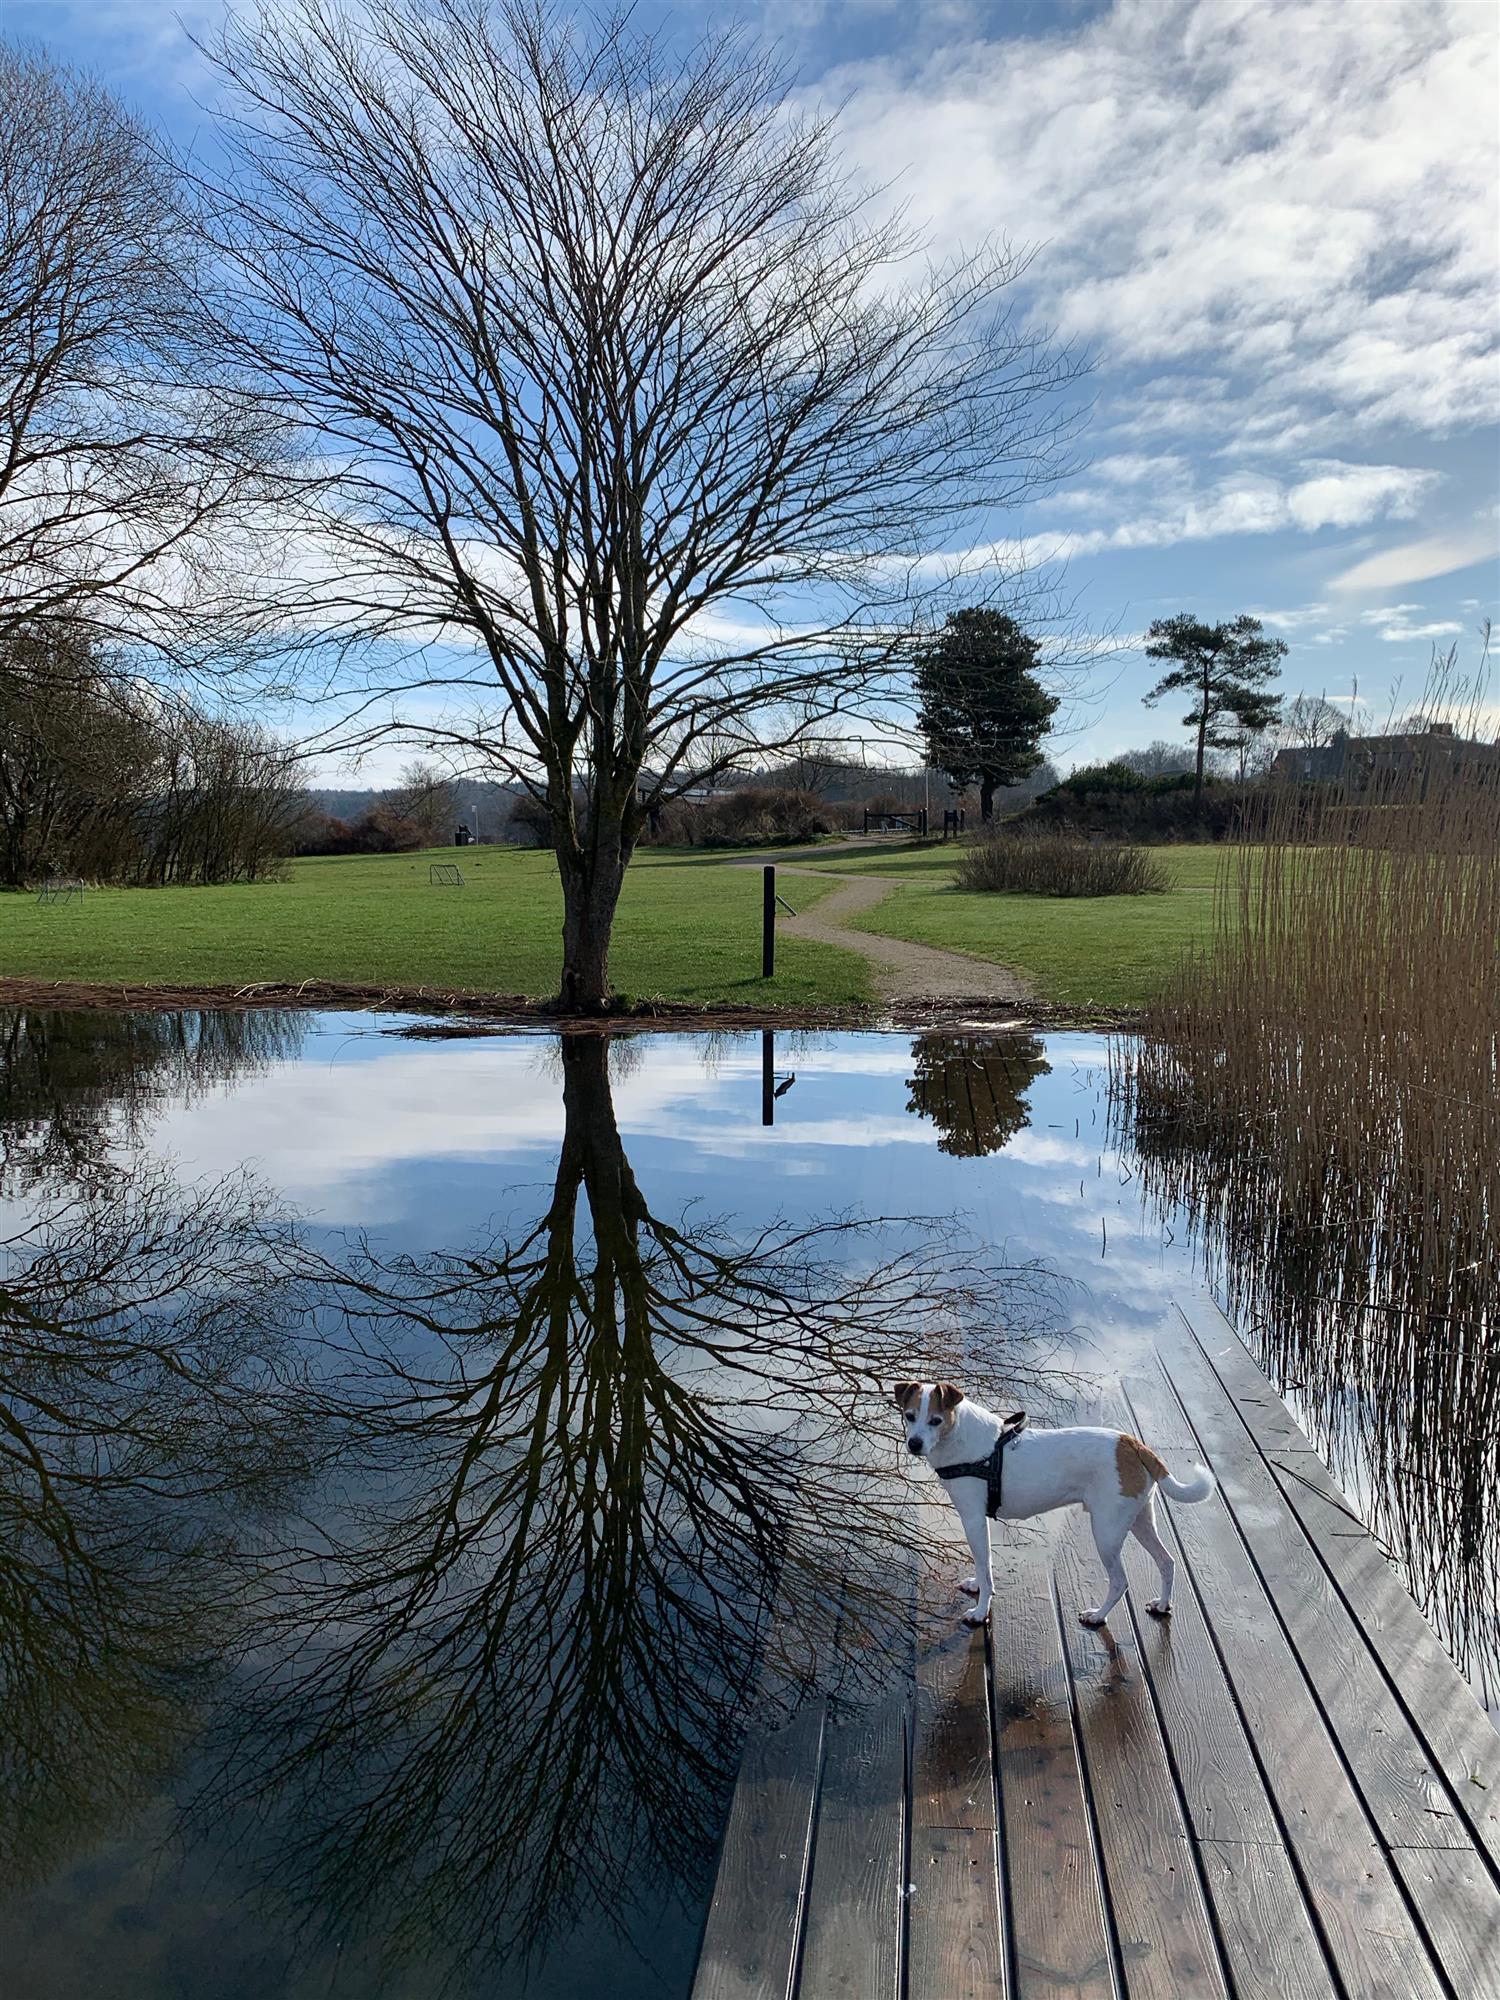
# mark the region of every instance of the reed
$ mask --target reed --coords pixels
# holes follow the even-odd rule
[[[1142,1161],[1150,1195],[1189,1212],[1207,1268],[1265,1365],[1296,1393],[1319,1447],[1368,1499],[1375,1524],[1461,1654],[1487,1674],[1497,1665],[1493,1620],[1500,1575],[1500,983],[1500,766],[1492,757],[1431,755],[1346,783],[1272,788],[1256,836],[1224,857],[1211,936],[1148,1011],[1140,1038],[1116,1052],[1115,1111]]]

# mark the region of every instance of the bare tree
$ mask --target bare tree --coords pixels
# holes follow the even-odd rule
[[[1186,746],[1157,739],[1142,748],[1122,752],[1108,760],[1144,777],[1155,777],[1188,773],[1194,769],[1195,759],[1193,751]]]
[[[390,799],[391,808],[418,828],[422,846],[435,846],[451,841],[459,809],[456,782],[431,761],[418,759],[408,762],[401,771],[399,784]]]
[[[248,544],[242,538],[234,566],[226,562],[221,538],[233,521],[242,532],[270,493],[280,434],[265,405],[243,394],[204,340],[195,280],[201,255],[174,174],[149,134],[95,83],[0,43],[0,638],[62,618],[112,641],[127,636],[178,667],[244,643],[254,594],[245,591]]]
[[[1281,747],[1316,748],[1329,744],[1337,734],[1349,731],[1349,717],[1339,708],[1321,696],[1299,693],[1283,708],[1275,734]]]
[[[787,77],[736,34],[706,36],[689,50],[644,36],[628,16],[574,21],[541,0],[366,0],[355,15],[332,0],[297,0],[227,30],[213,54],[241,94],[228,167],[210,202],[217,251],[237,273],[220,331],[290,404],[322,459],[343,468],[307,566],[327,631],[409,643],[393,677],[388,642],[338,685],[341,739],[411,721],[399,699],[415,687],[500,691],[493,715],[420,730],[523,782],[549,811],[564,893],[562,1006],[593,1011],[609,1005],[607,949],[623,873],[650,809],[735,762],[783,751],[770,714],[795,738],[899,694],[904,654],[965,566],[967,597],[998,587],[990,550],[999,512],[1056,473],[1071,420],[1059,396],[1078,364],[1017,324],[1005,301],[1026,260],[1004,247],[934,270],[904,223],[833,171],[829,120],[790,114]]]
[[[60,872],[98,881],[152,885],[260,880],[279,871],[306,806],[295,753],[266,730],[234,714],[212,713],[182,693],[146,688],[125,661],[99,647],[88,622],[57,618],[0,633],[0,887],[15,888]]]

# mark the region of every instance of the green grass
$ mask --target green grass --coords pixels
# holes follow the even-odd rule
[[[881,904],[853,922],[859,928],[923,944],[957,950],[1017,968],[1027,976],[1041,999],[1068,1006],[1130,1007],[1150,1000],[1187,947],[1206,935],[1212,914],[1213,889],[1223,850],[1214,847],[1180,846],[1151,849],[1174,881],[1166,894],[1072,899],[960,891],[952,886],[955,850],[938,866],[943,849],[907,849],[906,868],[915,879],[899,884]],[[849,872],[897,872],[894,853],[883,870],[859,857]]]
[[[86,983],[227,986],[312,979],[545,997],[556,989],[560,966],[561,893],[552,856],[509,848],[448,849],[409,855],[299,860],[284,881],[237,887],[88,891],[81,902],[42,908],[28,895],[0,895],[0,973]],[[867,969],[855,954],[810,941],[781,938],[774,981],[759,978],[761,885],[758,870],[723,866],[724,856],[646,850],[629,872],[614,934],[610,973],[622,995],[699,1005],[769,1003],[785,1008],[856,1003],[871,997]],[[430,886],[429,863],[457,860],[466,878],[463,889]],[[804,877],[795,884],[799,910],[827,891]]]
[[[877,847],[850,853],[820,853],[810,850],[800,858],[805,865],[844,874],[887,874],[904,877],[928,875],[950,881],[960,848],[954,843],[924,843]]]

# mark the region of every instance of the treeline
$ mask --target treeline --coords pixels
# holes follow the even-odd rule
[[[110,659],[86,633],[56,623],[10,631],[0,643],[0,886],[13,889],[60,877],[129,886],[249,882],[278,873],[306,807],[293,753],[256,724],[208,712],[187,698],[152,691]]]
[[[452,843],[459,815],[458,787],[435,766],[419,761],[407,764],[396,787],[374,795],[366,808],[347,819],[319,809],[308,800],[296,830],[294,852],[301,856],[398,853]]]

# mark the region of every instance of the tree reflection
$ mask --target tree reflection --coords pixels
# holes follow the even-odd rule
[[[340,1356],[340,1381],[318,1400],[348,1437],[347,1504],[314,1543],[286,1554],[217,1776],[200,1810],[247,1815],[284,1893],[330,1936],[372,1931],[396,1955],[523,1958],[591,1909],[627,1926],[632,1882],[674,1880],[689,1892],[705,1878],[748,1716],[775,1721],[814,1688],[839,1700],[902,1672],[914,1523],[886,1410],[885,1385],[919,1356],[933,1366],[982,1340],[1011,1382],[1042,1377],[1044,1354],[1027,1339],[1056,1320],[1054,1290],[1039,1272],[965,1264],[936,1228],[847,1218],[742,1231],[698,1216],[674,1223],[653,1214],[625,1156],[609,1091],[607,1043],[586,1035],[562,1043],[565,1129],[551,1195],[534,1227],[471,1252],[384,1258],[368,1245],[318,1270],[325,1336]]]
[[[936,1033],[919,1036],[911,1046],[917,1073],[908,1080],[910,1112],[933,1121],[939,1130],[938,1150],[957,1157],[974,1158],[998,1152],[1030,1122],[1030,1108],[1025,1095],[1036,1078],[1050,1073],[1041,1038],[1030,1034],[1009,1035]]]
[[[1455,1656],[1493,1694],[1500,1663],[1494,1619],[1500,1596],[1500,1320],[1500,1234],[1484,1208],[1447,1200],[1322,1128],[1294,1103],[1272,1116],[1244,1117],[1225,1090],[1206,1101],[1159,1048],[1147,1062],[1117,1061],[1113,1089],[1116,1128],[1141,1160],[1145,1198],[1166,1214],[1181,1209],[1191,1220],[1208,1275],[1271,1378],[1291,1396],[1321,1453],[1351,1491],[1360,1493],[1369,1524],[1402,1566],[1413,1593],[1444,1633]]]
[[[187,1729],[209,1659],[230,1637],[228,1566],[256,1515],[282,1496],[303,1464],[287,1334],[285,1244],[262,1195],[244,1179],[185,1195],[160,1168],[140,1167],[128,1185],[49,1204],[0,1246],[0,1793],[0,1877],[12,1888],[41,1877],[74,1846],[143,1798],[164,1776]]]
[[[0,1194],[14,1197],[30,1188],[64,1182],[96,1184],[110,1170],[111,1155],[121,1144],[139,1141],[148,1118],[167,1098],[189,1102],[239,1076],[296,1054],[308,1017],[289,1010],[120,1012],[19,1009],[0,1012]]]

